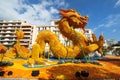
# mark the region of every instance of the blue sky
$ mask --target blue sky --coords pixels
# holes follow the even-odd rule
[[[58,13],[58,9],[62,8],[69,9],[74,9],[80,13],[80,14],[84,16],[87,15],[89,16],[89,20],[87,25],[86,28],[88,28],[92,29],[97,36],[98,37],[102,32],[104,35],[106,40],[107,39],[114,39],[118,41],[120,41],[120,5],[120,0],[0,0],[0,20],[25,20],[30,23],[36,25],[48,25],[50,24],[50,20],[55,19],[61,18],[60,17],[60,15]]]

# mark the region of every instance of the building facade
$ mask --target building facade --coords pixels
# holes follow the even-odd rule
[[[24,32],[24,38],[20,40],[21,44],[22,45],[27,47],[30,48],[32,43],[32,34],[31,33],[33,32],[33,28],[30,24],[25,21],[18,21],[20,20],[14,21],[7,21],[1,20],[0,23],[0,43],[4,45],[8,48],[13,47],[14,43],[15,44],[17,40],[16,34],[15,36],[16,30],[17,29],[22,29]]]
[[[109,45],[107,46],[111,46],[117,43],[118,42],[114,39],[108,39],[110,40],[106,40],[106,43]]]

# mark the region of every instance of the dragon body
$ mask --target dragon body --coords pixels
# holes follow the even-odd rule
[[[65,46],[62,44],[60,42],[56,34],[55,34],[48,30],[42,31],[38,34],[36,41],[36,45],[35,43],[33,46],[31,54],[32,52],[32,58],[34,59],[38,59],[39,57],[39,55],[43,55],[43,51],[44,53],[46,43],[48,43],[50,47],[50,49],[55,57],[60,58],[80,58],[84,57],[84,54],[87,55],[91,52],[98,51],[101,53],[102,53],[101,48],[102,48],[104,39],[102,35],[100,36],[99,40],[97,40],[95,35],[93,33],[93,41],[91,41],[83,34],[85,33],[75,31],[74,29],[77,28],[82,28],[84,32],[85,31],[85,27],[87,23],[88,17],[88,16],[83,17],[78,13],[74,10],[68,10],[60,9],[60,13],[62,16],[62,18],[57,22],[56,22],[58,25],[58,27],[62,35],[65,36],[65,37],[73,42],[73,45],[71,46]]]

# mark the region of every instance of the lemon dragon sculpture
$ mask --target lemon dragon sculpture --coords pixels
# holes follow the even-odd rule
[[[101,34],[98,41],[95,35],[96,34],[92,34],[93,41],[92,39],[92,41],[87,38],[84,34],[84,33],[75,31],[74,29],[77,28],[82,28],[85,33],[85,28],[85,27],[87,23],[88,17],[89,16],[84,16],[84,17],[79,14],[79,13],[72,9],[69,10],[61,9],[59,11],[62,16],[62,17],[59,21],[55,22],[58,24],[58,27],[62,35],[65,36],[65,37],[73,42],[73,45],[71,46],[65,46],[62,44],[60,42],[56,34],[52,33],[51,31],[47,30],[42,31],[37,35],[36,44],[33,45],[31,54],[32,56],[31,58],[35,60],[36,61],[38,60],[40,55],[43,55],[44,50],[45,52],[45,47],[46,43],[48,43],[50,47],[50,49],[55,57],[60,58],[81,58],[85,56],[83,55],[88,55],[90,52],[99,51],[97,52],[102,53],[102,48],[104,40],[103,34],[102,36]]]
[[[104,39],[103,35],[100,35],[99,40],[96,38],[95,34],[92,34],[92,36],[93,40],[89,40],[85,35],[84,33],[85,31],[85,26],[87,25],[88,17],[89,16],[84,16],[84,17],[79,14],[79,13],[72,9],[69,10],[65,9],[60,9],[59,12],[61,14],[62,18],[58,21],[55,23],[59,25],[58,26],[60,33],[69,40],[71,40],[73,44],[74,45],[69,46],[65,46],[62,44],[61,44],[59,39],[56,34],[48,30],[41,31],[37,36],[36,43],[32,46],[32,50],[31,52],[27,49],[24,47],[20,46],[20,38],[21,40],[24,36],[24,32],[22,30],[18,30],[16,31],[16,35],[18,39],[14,47],[9,50],[7,55],[10,57],[16,57],[14,56],[18,55],[18,57],[28,58],[28,59],[27,63],[31,65],[37,62],[38,63],[42,63],[40,62],[44,59],[40,58],[43,57],[45,49],[46,43],[48,43],[51,51],[52,51],[53,55],[57,58],[82,58],[89,54],[89,53],[97,51],[102,54],[102,49],[104,41]],[[76,28],[80,28],[84,31],[83,32],[79,32],[75,30]]]

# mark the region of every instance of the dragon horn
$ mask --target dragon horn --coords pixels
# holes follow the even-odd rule
[[[103,46],[104,42],[104,37],[102,33],[99,37],[99,41],[98,42],[99,46]]]
[[[104,42],[104,37],[102,33],[99,37],[98,45],[99,47],[98,52],[102,54],[102,50]]]
[[[97,39],[95,34],[93,32],[92,36],[93,42],[97,42]]]

